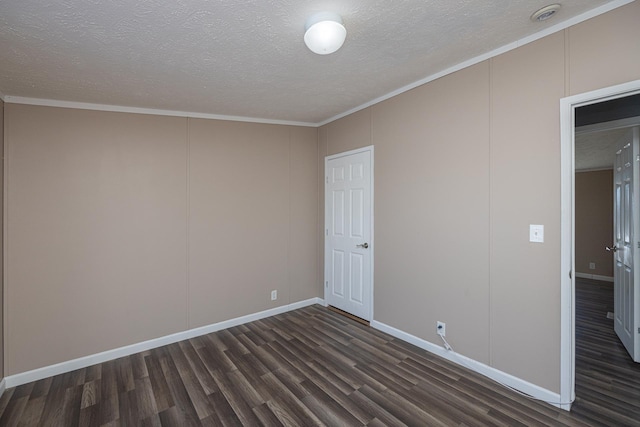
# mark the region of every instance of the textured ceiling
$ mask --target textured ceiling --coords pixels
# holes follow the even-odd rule
[[[246,1],[168,0],[1,0],[0,5],[0,92],[7,96],[38,98],[311,123],[324,121],[426,77],[520,39],[611,1],[603,0],[561,0],[563,7],[556,17],[544,23],[532,23],[529,18],[533,11],[551,2],[546,0],[463,0],[459,1],[423,0],[390,1],[386,0],[250,0]],[[311,53],[302,41],[306,17],[324,9],[342,14],[347,31],[347,39],[342,49],[331,55],[321,56]]]
[[[584,134],[578,134],[575,138],[575,170],[587,170],[613,168],[615,155],[615,147],[618,140],[624,136],[628,129],[618,129],[602,132],[595,132]]]

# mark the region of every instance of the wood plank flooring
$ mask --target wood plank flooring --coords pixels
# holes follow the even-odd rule
[[[576,401],[572,407],[572,413],[599,425],[620,426],[627,425],[640,426],[640,364],[634,363],[615,333],[613,327],[613,319],[607,319],[607,312],[614,312],[613,283],[584,279],[576,279]]]
[[[577,411],[570,413],[520,396],[483,377],[318,305],[298,310],[9,389],[0,397],[0,426],[280,426],[362,426],[439,426],[626,425],[639,425],[631,408],[640,388],[621,372],[607,387],[604,373],[589,380],[589,366],[579,371],[580,390],[585,396],[576,402]],[[579,352],[579,363],[590,358],[592,343],[584,342]],[[593,403],[596,396],[605,400],[602,404]],[[620,387],[625,397],[613,394]]]

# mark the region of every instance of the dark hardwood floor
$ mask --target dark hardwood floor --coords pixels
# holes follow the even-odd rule
[[[637,367],[626,364],[620,369],[622,355],[608,356],[612,346],[606,342],[604,327],[588,316],[579,332],[578,366],[579,397],[571,413],[522,397],[481,376],[394,338],[319,306],[313,306],[284,314],[9,389],[0,397],[0,426],[166,426],[269,425],[305,426],[314,425],[345,426],[372,425],[448,426],[615,425],[639,425],[638,406],[640,388]],[[597,302],[580,304],[586,310],[597,312]],[[587,322],[592,322],[596,332],[588,332]],[[608,365],[617,365],[611,378]]]
[[[584,279],[576,279],[576,400],[572,407],[572,413],[589,420],[594,424],[613,426],[631,425],[640,427],[640,364],[634,363],[615,333],[613,319],[607,319],[607,313],[614,311],[613,283]]]

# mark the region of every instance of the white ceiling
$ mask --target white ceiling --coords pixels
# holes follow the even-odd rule
[[[399,1],[377,0],[250,0],[246,1],[168,0],[133,1],[129,0],[1,0],[0,5],[0,91],[7,97],[23,97],[147,108],[317,124],[461,63],[539,32],[606,4],[623,4],[625,0],[560,0],[563,7],[556,17],[543,23],[530,22],[529,16],[537,9],[555,0],[463,0],[459,1],[413,0]],[[324,9],[342,14],[347,31],[346,43],[337,53],[324,56],[315,55],[306,48],[302,40],[306,17]]]
[[[615,149],[616,143],[630,130],[627,128],[598,132],[594,132],[583,134],[577,134],[575,138],[575,171],[586,170],[613,169],[615,156]]]

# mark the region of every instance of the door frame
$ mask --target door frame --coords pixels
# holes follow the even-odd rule
[[[324,270],[323,279],[324,285],[323,287],[324,291],[323,295],[326,306],[327,304],[328,276],[326,256],[327,234],[327,194],[326,187],[328,176],[328,164],[329,160],[360,153],[369,152],[371,161],[370,175],[370,198],[371,202],[370,207],[370,244],[369,248],[371,257],[370,262],[370,271],[371,283],[369,296],[370,302],[369,319],[364,319],[370,322],[374,320],[374,263],[375,258],[374,215],[374,175],[374,146],[370,145],[365,147],[325,156],[323,185],[324,193],[324,208],[323,212],[324,216],[323,227],[323,250]]]
[[[630,82],[563,98],[560,101],[561,159],[561,268],[560,272],[561,300],[560,397],[561,402],[567,402],[559,406],[569,411],[572,402],[575,398],[575,214],[574,210],[575,148],[575,109],[579,107],[623,97],[640,93],[640,79]]]

